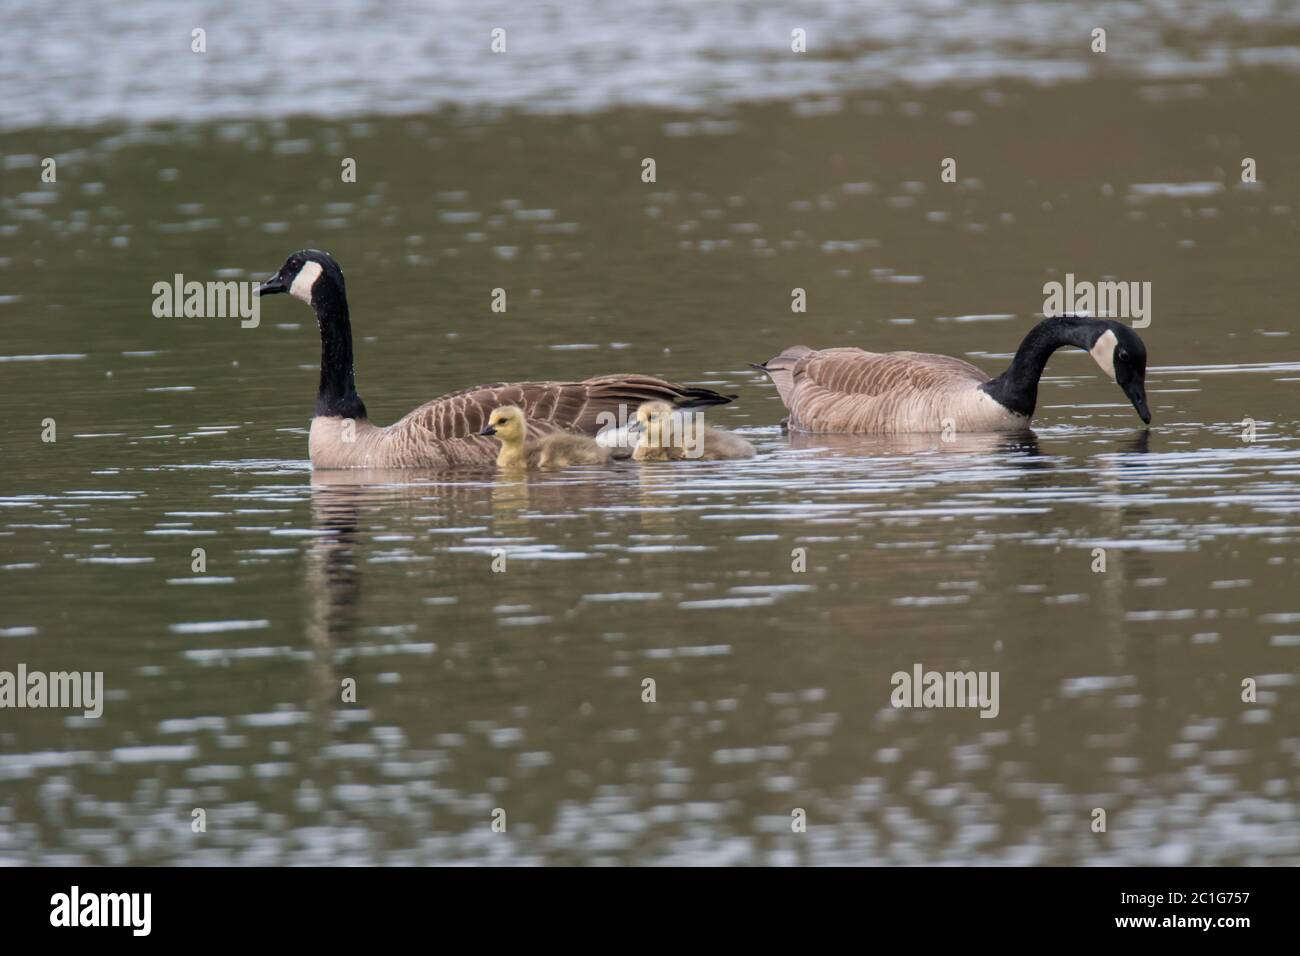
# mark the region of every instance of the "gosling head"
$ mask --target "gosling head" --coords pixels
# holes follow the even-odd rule
[[[1101,369],[1119,385],[1131,402],[1144,424],[1150,424],[1151,418],[1145,392],[1145,376],[1147,364],[1147,353],[1141,338],[1128,326],[1113,320],[1103,320],[1104,326],[1089,351]]]
[[[257,294],[261,296],[285,292],[314,307],[321,303],[326,296],[346,296],[343,274],[338,264],[330,254],[319,250],[303,249],[290,255],[277,273],[258,287]]]
[[[664,423],[671,423],[673,408],[669,403],[662,401],[650,401],[642,404],[637,408],[635,416],[636,428],[642,435],[642,443],[653,446],[661,445],[661,435]]]
[[[651,424],[665,420],[673,414],[674,409],[669,403],[662,401],[650,401],[640,405],[636,412],[636,420],[642,429],[648,429]]]
[[[522,410],[516,406],[504,406],[496,409],[489,415],[488,422],[479,434],[486,436],[494,436],[506,444],[524,440],[526,430],[525,417]]]

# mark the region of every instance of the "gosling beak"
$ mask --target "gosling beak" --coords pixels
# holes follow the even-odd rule
[[[262,296],[280,293],[284,293],[288,291],[286,284],[281,276],[278,274],[263,283],[257,288],[256,293],[258,296]]]
[[[496,429],[491,425],[486,425],[478,434],[482,436],[491,436],[496,434]]]
[[[1144,424],[1150,424],[1151,417],[1145,393],[1144,382],[1140,379],[1134,379],[1122,387]]]

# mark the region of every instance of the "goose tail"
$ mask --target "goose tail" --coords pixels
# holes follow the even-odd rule
[[[683,409],[726,404],[738,397],[733,394],[723,394],[708,388],[683,385],[648,376],[618,375],[585,380],[581,385],[590,408],[597,410],[609,410],[621,404],[633,409],[648,401],[664,401]]]
[[[764,363],[749,363],[754,367],[768,374],[776,386],[784,404],[789,407],[790,396],[794,386],[793,377],[795,367],[799,361],[814,350],[806,346],[799,345],[790,347]]]
[[[727,404],[734,400],[738,396],[734,394],[722,394],[707,388],[697,387],[687,387],[681,389],[674,398],[673,403],[675,407],[682,409],[688,409]]]

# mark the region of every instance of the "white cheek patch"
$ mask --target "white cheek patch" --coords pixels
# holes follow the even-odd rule
[[[292,296],[310,305],[313,287],[322,270],[321,264],[313,261],[308,261],[299,272],[292,284],[289,291]]]
[[[1117,346],[1117,340],[1113,331],[1108,330],[1099,338],[1091,349],[1090,353],[1099,366],[1112,380],[1116,379],[1114,364],[1114,353]]]

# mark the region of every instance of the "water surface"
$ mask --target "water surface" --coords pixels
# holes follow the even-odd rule
[[[4,711],[0,733],[0,860],[11,863],[1300,863],[1297,542],[1300,532],[1294,319],[1299,130],[1281,120],[1300,94],[1294,73],[1232,59],[1223,76],[1112,75],[1044,86],[1010,75],[970,85],[893,85],[767,102],[479,115],[474,110],[177,122],[174,110],[147,127],[86,108],[99,126],[8,124],[0,205],[0,451],[0,666],[104,671],[109,700],[99,721],[53,711]],[[266,301],[258,329],[219,319],[154,319],[151,285],[162,278],[264,277],[308,244],[332,250],[348,273],[361,395],[381,423],[440,393],[479,382],[640,370],[737,394],[710,418],[751,438],[761,454],[750,462],[583,469],[520,481],[488,473],[312,473],[305,454],[318,344],[310,312],[286,297]],[[774,389],[749,366],[796,342],[942,351],[997,372],[1042,310],[1042,284],[1067,274],[1153,282],[1149,432],[1083,353],[1057,354],[1043,383],[1035,436],[894,439],[789,437]],[[913,667],[1000,672],[1000,715],[892,709],[890,674]],[[59,157],[58,183],[38,181],[43,156]],[[939,161],[957,157],[960,182],[940,183]],[[358,183],[339,182],[340,158],[358,159]],[[1259,184],[1239,182],[1244,156],[1258,160]],[[808,290],[808,313],[790,312],[792,288]],[[658,182],[639,181],[643,157],[657,159]],[[508,290],[507,314],[490,312],[492,289]],[[808,833],[791,833],[793,809],[807,811]],[[1257,681],[1258,702],[1241,702],[1243,679]],[[207,810],[207,832],[191,832],[193,809]]]

